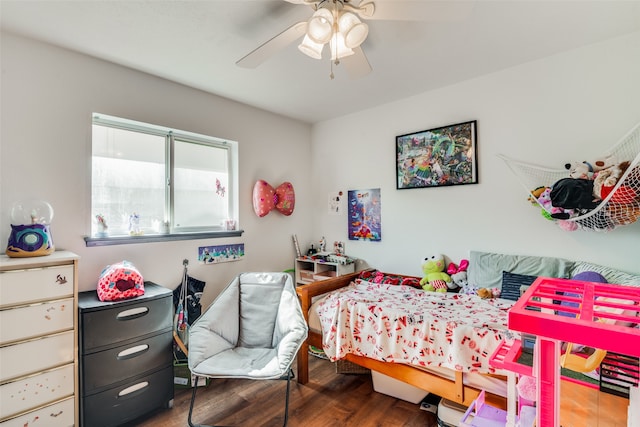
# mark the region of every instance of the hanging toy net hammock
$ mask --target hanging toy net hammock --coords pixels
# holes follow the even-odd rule
[[[527,190],[530,200],[534,206],[542,208],[542,215],[554,221],[563,229],[569,231],[579,230],[602,231],[610,231],[621,225],[632,224],[640,218],[640,124],[638,124],[610,149],[603,158],[609,159],[612,165],[595,173],[590,179],[593,180],[593,197],[590,201],[596,206],[591,208],[577,208],[565,209],[554,201],[553,203],[541,193],[552,191],[555,185],[567,179],[570,172],[566,169],[552,169],[530,164],[499,155]],[[598,180],[598,173],[602,178],[609,176],[608,181]],[[608,187],[601,186],[604,181]],[[600,191],[607,187],[607,191]]]

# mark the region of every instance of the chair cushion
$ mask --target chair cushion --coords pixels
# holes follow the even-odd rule
[[[291,277],[288,273],[244,273],[232,281],[220,294],[190,329],[188,362],[192,373],[200,376],[213,377],[235,377],[255,379],[273,379],[282,377],[289,370],[300,347],[306,338],[308,330]]]
[[[272,379],[281,377],[285,372],[281,368],[277,355],[276,349],[262,348],[256,348],[236,347],[224,351],[205,360],[193,369],[192,372],[197,375],[220,378]]]

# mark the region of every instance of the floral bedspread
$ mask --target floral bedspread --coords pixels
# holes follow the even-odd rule
[[[323,348],[327,356],[334,361],[342,358],[349,353],[387,362],[402,363],[426,367],[443,367],[464,372],[494,373],[495,369],[489,365],[489,358],[507,333],[507,311],[514,301],[499,299],[481,299],[475,296],[427,292],[406,286],[396,286],[358,280],[352,284],[331,293],[317,307],[323,333]]]

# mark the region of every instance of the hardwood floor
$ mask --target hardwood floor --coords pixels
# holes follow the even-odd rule
[[[400,400],[374,391],[370,375],[335,374],[335,365],[325,360],[310,356],[310,382],[303,386],[291,380],[289,427],[341,427],[345,426],[372,427],[437,427],[435,415],[419,409],[419,405]],[[215,380],[207,387],[198,389],[193,419],[194,423],[203,423],[243,427],[262,427],[281,426],[283,422],[285,381]],[[562,427],[625,427],[626,423],[627,400],[580,386],[563,383],[561,390],[561,412],[560,419]],[[144,419],[135,421],[131,426],[159,427],[186,427],[191,394],[191,390],[176,389],[173,409],[161,410]]]
[[[432,414],[419,409],[419,405],[400,400],[374,391],[370,375],[348,374],[336,374],[334,363],[310,356],[310,382],[302,386],[295,381],[291,380],[288,427],[324,427],[343,426],[374,427],[378,426],[437,427],[436,419]],[[208,387],[198,389],[193,416],[193,422],[242,427],[262,427],[283,426],[286,381],[260,381],[219,379],[211,382]],[[131,424],[136,426],[159,427],[186,426],[191,395],[191,390],[176,389],[173,408],[159,411],[147,418]]]

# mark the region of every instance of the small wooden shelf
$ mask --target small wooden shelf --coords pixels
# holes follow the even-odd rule
[[[320,257],[316,258],[305,257],[295,259],[295,278],[296,286],[307,284],[319,280],[324,280],[343,275],[355,272],[355,262],[347,264],[326,261]]]

